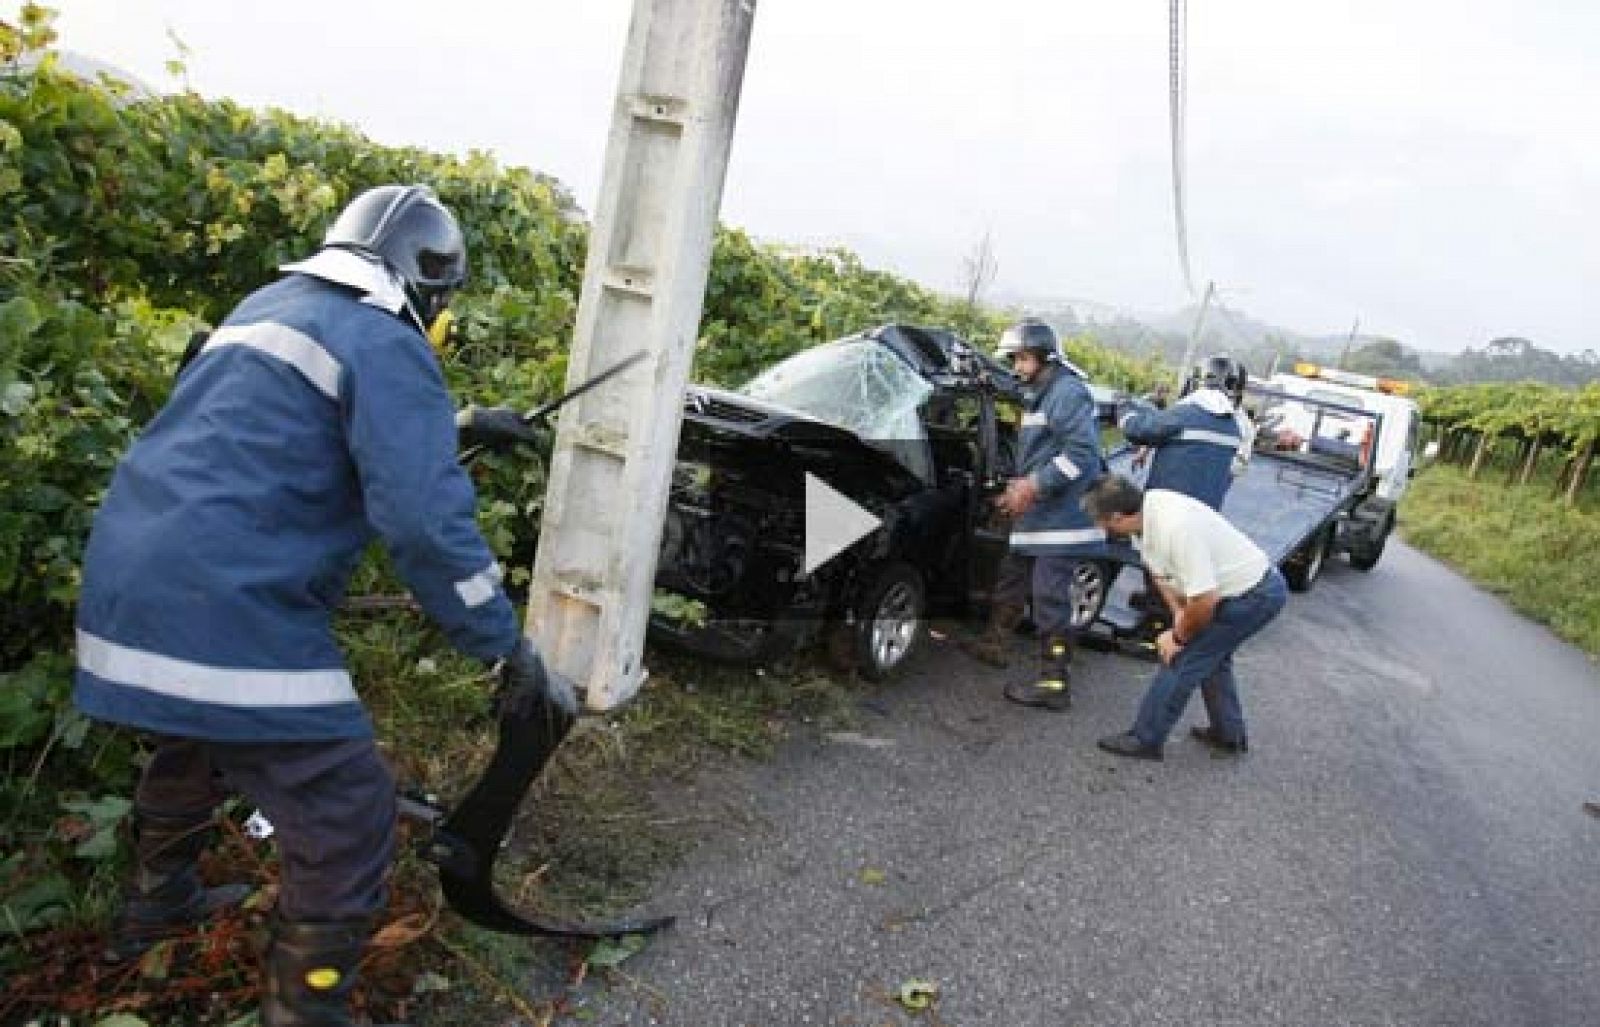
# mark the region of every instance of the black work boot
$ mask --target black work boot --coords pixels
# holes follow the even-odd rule
[[[996,603],[991,606],[989,619],[981,635],[974,639],[965,639],[958,643],[964,652],[983,663],[1003,669],[1010,665],[1009,642],[1023,618],[1024,608],[1017,604]]]
[[[162,939],[180,934],[217,912],[241,902],[251,892],[249,885],[235,884],[208,889],[200,882],[197,860],[212,838],[215,822],[210,812],[173,815],[135,809],[133,820],[135,867],[133,880],[126,891],[124,907],[102,958],[111,963],[137,958]]]
[[[1237,740],[1231,740],[1221,735],[1214,727],[1208,726],[1202,727],[1196,726],[1191,728],[1190,735],[1212,749],[1215,755],[1241,755],[1248,752],[1249,748],[1247,738],[1241,735]]]
[[[1004,693],[1007,699],[1020,704],[1060,711],[1070,708],[1070,666],[1072,650],[1069,639],[1063,636],[1051,636],[1044,641],[1040,659],[1039,679],[1031,683],[1007,685]]]
[[[349,998],[356,982],[358,965],[371,928],[367,919],[323,922],[299,922],[275,920],[265,957],[260,1015],[262,1027],[342,1027],[353,1023],[349,1009]]]

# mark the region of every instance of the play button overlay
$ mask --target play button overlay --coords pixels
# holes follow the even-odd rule
[[[881,520],[808,471],[805,475],[805,529],[803,573],[808,576],[856,542],[878,528]]]

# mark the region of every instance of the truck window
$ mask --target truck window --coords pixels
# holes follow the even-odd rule
[[[1308,398],[1322,402],[1338,404],[1363,409],[1368,409],[1361,396],[1324,389],[1310,389],[1306,394]]]

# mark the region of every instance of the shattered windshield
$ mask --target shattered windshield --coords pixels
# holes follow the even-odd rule
[[[918,410],[933,391],[933,386],[888,348],[870,340],[847,340],[817,347],[798,354],[774,366],[746,385],[742,391],[755,399],[782,406],[848,430],[869,441],[885,444],[915,473],[925,478],[932,472]]]

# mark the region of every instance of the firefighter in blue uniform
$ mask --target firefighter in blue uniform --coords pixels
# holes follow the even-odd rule
[[[1074,573],[1079,559],[1103,553],[1105,535],[1078,505],[1081,497],[1103,471],[1094,403],[1083,374],[1063,357],[1054,329],[1037,319],[1025,319],[1004,332],[997,355],[1009,360],[1024,385],[1024,408],[1018,442],[1018,477],[1011,481],[998,503],[1002,511],[1015,519],[993,606],[991,623],[1015,620],[1031,589],[1032,615],[1042,643],[1038,680],[1008,684],[1004,695],[1014,702],[1062,711],[1070,705],[1070,664],[1075,638],[1072,613]]]
[[[1124,436],[1135,445],[1151,447],[1154,451],[1144,489],[1162,489],[1179,492],[1219,510],[1234,477],[1246,468],[1255,429],[1241,408],[1248,375],[1242,364],[1224,354],[1208,358],[1189,377],[1180,400],[1163,410],[1148,403],[1134,403],[1120,414],[1119,423]]]
[[[329,622],[361,553],[376,536],[424,609],[461,652],[501,662],[512,702],[536,695],[573,710],[571,684],[546,671],[500,584],[500,571],[476,526],[474,488],[457,460],[455,412],[427,335],[466,276],[466,249],[457,221],[427,187],[392,185],[369,190],[352,201],[329,229],[322,249],[243,301],[182,371],[169,401],[122,460],[95,522],[87,550],[78,619],[76,704],[91,717],[151,733],[155,748],[134,796],[136,870],[107,958],[126,959],[240,896],[238,889],[202,888],[195,868],[224,785],[260,808],[274,825],[282,859],[281,887],[265,961],[261,1018],[265,1025],[350,1023],[347,1000],[372,919],[381,909],[395,831],[395,783],[374,746],[372,724],[352,684]]]

